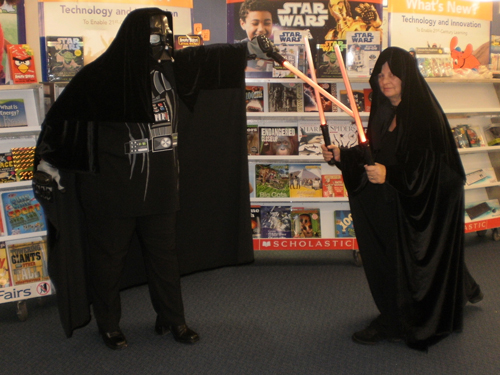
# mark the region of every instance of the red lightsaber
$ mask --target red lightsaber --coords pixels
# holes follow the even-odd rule
[[[356,124],[360,140],[360,146],[364,152],[365,156],[365,160],[368,165],[374,165],[373,158],[369,147],[369,143],[365,135],[361,120],[357,106],[347,73],[345,67],[343,59],[339,46],[336,44],[334,47],[337,59],[338,64],[340,67],[344,83],[346,89],[353,114]]]
[[[320,91],[315,86],[314,88],[315,96],[318,108],[318,111],[320,119],[320,129],[321,129],[325,145],[326,146],[331,145],[331,141],[330,137],[329,130],[325,116],[323,107],[321,101]],[[314,67],[314,63],[312,57],[312,55],[309,42],[307,38],[304,38],[305,42],[306,51],[309,67],[311,67],[310,72],[312,80],[317,84],[317,79]],[[333,165],[335,164],[335,160],[331,159],[327,164]]]
[[[353,118],[353,111],[324,89],[294,66],[289,62],[275,50],[273,45],[267,37],[263,35],[258,35],[257,39],[259,46],[264,53],[279,64],[293,73],[311,86],[318,90],[324,96],[333,102],[345,112]]]

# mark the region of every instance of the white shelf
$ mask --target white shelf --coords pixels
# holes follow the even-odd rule
[[[318,203],[335,202],[348,202],[348,197],[334,197],[330,198],[320,197],[288,197],[284,198],[252,198],[250,199],[252,203],[267,203],[271,202],[280,203],[287,203],[296,205],[300,202],[314,202]]]
[[[470,154],[488,152],[493,151],[491,152],[496,152],[500,151],[500,145],[498,146],[490,146],[480,147],[460,148],[458,150],[460,155],[461,154]]]
[[[47,231],[41,231],[39,232],[33,232],[16,235],[8,235],[0,236],[0,241],[9,241],[22,239],[26,239],[38,237],[42,237],[47,235]]]

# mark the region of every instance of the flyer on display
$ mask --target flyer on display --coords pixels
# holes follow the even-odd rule
[[[84,65],[93,61],[106,50],[114,38],[124,18],[132,11],[138,8],[151,7],[157,7],[163,10],[172,12],[173,18],[173,30],[175,35],[192,34],[192,16],[193,0],[169,0],[168,2],[159,0],[117,0],[113,1],[99,0],[59,1],[39,0],[39,18],[44,22],[40,26],[40,33],[41,45],[45,45],[45,36],[74,35],[82,36],[85,47],[84,52]],[[47,81],[47,60],[46,51],[41,50],[41,61],[46,65],[42,67],[44,81]]]
[[[389,31],[388,40],[389,46],[397,46],[412,51],[419,49],[433,49],[437,51],[441,50],[445,53],[450,54],[453,60],[453,69],[456,71],[460,69],[477,69],[481,66],[488,66],[490,58],[489,52],[490,38],[490,28],[493,15],[493,9],[492,2],[488,2],[457,0],[450,1],[446,0],[424,1],[388,1],[388,27]]]

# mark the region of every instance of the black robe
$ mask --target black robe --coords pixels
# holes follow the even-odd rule
[[[384,321],[392,321],[395,332],[403,332],[410,347],[423,350],[455,331],[461,331],[463,322],[463,308],[466,302],[465,287],[479,289],[467,271],[464,262],[464,170],[446,117],[423,77],[419,73],[414,58],[402,49],[392,47],[382,51],[369,81],[374,93],[367,134],[375,161],[386,166],[387,174],[385,184],[373,184],[368,182],[364,168],[363,150],[359,146],[351,149],[341,149],[340,166],[349,195],[350,204],[361,256],[372,295]],[[400,104],[395,109],[380,90],[377,77],[386,61],[392,71],[402,82],[402,95]],[[398,124],[393,134],[389,134],[388,129],[395,115]]]
[[[176,51],[169,81],[175,86],[182,101],[179,112],[179,205],[176,236],[181,275],[215,267],[252,262],[253,258],[248,181],[248,164],[246,146],[245,85],[246,43],[238,45],[220,45],[204,46]],[[61,180],[66,189],[65,193],[56,191],[53,204],[46,204],[40,199],[48,217],[49,273],[56,288],[61,321],[66,334],[69,338],[74,330],[90,322],[89,298],[87,293],[86,256],[86,238],[80,201],[75,184],[77,173],[99,173],[99,160],[95,157],[99,122],[154,122],[149,74],[151,59],[149,44],[149,21],[151,14],[162,12],[154,7],[132,11],[124,21],[113,42],[105,53],[82,69],[68,84],[46,116],[38,142],[35,165],[42,158],[60,170]],[[145,281],[143,265],[137,266],[138,251],[130,254],[131,265],[122,286],[128,286]],[[165,12],[171,24],[171,13]]]

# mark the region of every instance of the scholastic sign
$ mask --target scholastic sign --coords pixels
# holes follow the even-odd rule
[[[253,239],[254,250],[341,250],[358,249],[357,241],[355,238],[323,239],[319,238],[315,239],[304,239],[306,238],[298,239],[292,239]]]

